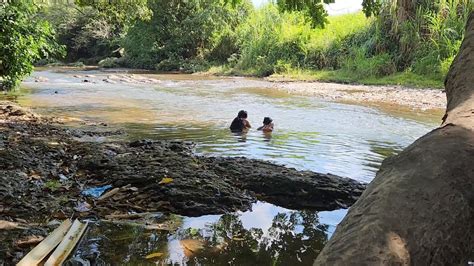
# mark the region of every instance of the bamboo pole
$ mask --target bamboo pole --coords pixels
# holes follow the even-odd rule
[[[70,229],[62,241],[53,253],[49,258],[44,265],[46,266],[61,265],[67,258],[75,247],[79,241],[84,232],[87,227],[87,223],[82,223],[76,219],[72,225]]]
[[[16,266],[25,266],[38,265],[61,241],[68,231],[71,226],[71,222],[68,218],[46,238],[28,253]]]

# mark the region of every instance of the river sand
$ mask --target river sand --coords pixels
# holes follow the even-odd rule
[[[304,82],[300,81],[290,82],[275,81],[273,85],[274,88],[293,94],[312,96],[331,101],[355,103],[384,104],[404,106],[410,108],[423,110],[438,109],[443,109],[446,105],[446,95],[444,91],[437,89],[417,89],[398,86],[378,86],[356,85],[331,83],[317,82]]]

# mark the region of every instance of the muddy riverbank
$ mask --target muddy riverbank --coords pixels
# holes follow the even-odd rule
[[[28,221],[70,217],[74,215],[102,217],[113,213],[161,211],[193,216],[247,210],[258,198],[284,207],[320,210],[330,210],[349,207],[358,197],[366,186],[353,180],[331,175],[297,170],[263,161],[243,158],[206,157],[193,154],[192,144],[172,141],[142,141],[86,142],[81,137],[94,133],[70,129],[56,125],[54,120],[41,117],[10,103],[1,103],[0,108],[0,176],[2,184],[0,191],[0,216],[2,220],[13,220],[20,218]],[[86,188],[109,185],[116,193],[105,199],[98,199],[80,194]],[[103,131],[97,135],[107,135]]]

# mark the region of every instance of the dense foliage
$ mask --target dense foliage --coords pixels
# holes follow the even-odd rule
[[[436,86],[441,86],[442,82],[463,38],[464,26],[470,11],[474,8],[473,2],[468,0],[412,1],[386,0],[388,1],[373,1],[372,10],[365,9],[365,11],[376,16],[367,20],[359,14],[353,14],[336,17],[330,17],[326,29],[314,28],[304,18],[304,14],[298,13],[277,12],[276,7],[268,6],[257,10],[241,25],[240,42],[242,48],[239,63],[232,67],[234,72],[261,75],[268,75],[276,72],[287,73],[303,70],[337,70],[337,75],[331,75],[330,80],[358,81],[370,78],[378,78],[400,73],[407,73],[406,77],[420,76],[424,79],[436,80]]]
[[[67,48],[66,62],[80,61],[86,64],[97,64],[104,67],[127,67],[153,69],[165,71],[204,71],[208,70],[229,73],[263,76],[275,74],[291,75],[304,72],[319,78],[337,81],[362,82],[385,80],[390,83],[397,83],[400,78],[410,78],[430,80],[430,85],[440,86],[450,64],[459,49],[467,16],[474,7],[472,0],[363,0],[363,12],[339,16],[327,16],[323,3],[329,3],[335,0],[276,0],[256,10],[249,0],[167,0],[123,2],[77,0],[72,4],[59,4],[52,2],[42,5],[40,14],[33,8],[21,14],[24,20],[34,19],[35,23],[24,25],[30,29],[22,32],[31,32],[32,28],[42,29],[38,45],[26,42],[29,38],[18,38],[18,47],[28,47],[38,52],[29,57],[15,55],[15,60],[30,62],[53,50],[52,30],[40,17],[50,22],[56,32],[57,40]],[[19,32],[16,24],[3,23],[2,42],[7,42],[7,31]],[[2,14],[6,12],[3,3]],[[9,5],[11,9],[19,5]],[[9,47],[4,45],[3,51]]]
[[[136,20],[148,20],[151,16],[151,10],[148,9],[147,2],[143,0],[130,2],[131,1],[123,1],[110,4],[106,1],[77,0],[75,4],[67,4],[69,3],[44,5],[40,15],[45,19],[51,22],[55,29],[59,42],[67,47],[67,53],[66,62],[83,61],[88,64],[94,64],[102,59],[120,51],[121,43],[130,26],[134,24]]]
[[[14,1],[10,3],[0,3],[0,67],[1,87],[4,89],[11,89],[18,85],[22,78],[31,73],[33,66],[33,62],[43,57],[47,57],[54,53],[60,52],[61,48],[56,43],[54,39],[54,32],[47,21],[42,20],[36,16],[36,6],[27,1]]]
[[[395,1],[389,1],[383,5],[380,14],[377,18],[376,26],[369,34],[378,40],[364,52],[369,55],[389,54],[398,72],[407,69],[423,75],[432,74],[444,76],[459,48],[463,38],[465,24],[470,13],[474,8],[474,2],[470,0],[442,0],[438,1],[418,0],[416,1],[399,1],[402,5],[394,5]]]
[[[239,60],[233,67],[238,72],[263,76],[269,75],[275,72],[285,72],[294,68],[317,69],[329,68],[333,69],[340,67],[341,63],[339,58],[343,49],[348,47],[341,47],[344,37],[364,29],[369,24],[364,15],[360,14],[330,18],[330,22],[326,28],[314,30],[301,13],[281,13],[275,6],[269,5],[253,13],[239,28],[239,43],[242,47]]]
[[[182,0],[180,1],[154,1],[148,5],[153,12],[151,20],[138,22],[129,31],[122,44],[125,49],[129,66],[141,68],[154,68],[160,70],[171,70],[188,69],[192,70],[196,67],[207,62],[224,62],[233,54],[239,51],[235,29],[247,15],[251,5],[249,1],[235,6],[225,5],[221,2],[212,0],[188,1]]]

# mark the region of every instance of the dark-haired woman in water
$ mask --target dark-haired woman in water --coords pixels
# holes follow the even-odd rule
[[[230,130],[233,132],[237,132],[235,133],[242,132],[247,130],[252,127],[251,126],[247,119],[248,115],[246,111],[242,110],[240,111],[239,111],[237,116],[232,122],[230,126]]]

